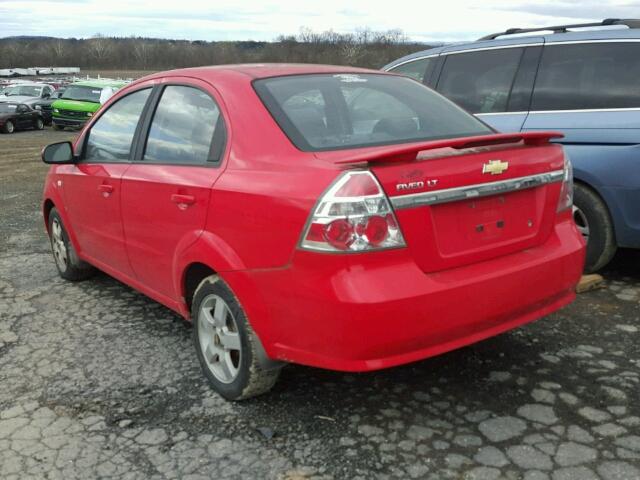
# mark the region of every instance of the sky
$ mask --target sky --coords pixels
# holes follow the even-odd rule
[[[420,42],[469,40],[511,27],[528,27],[597,21],[607,18],[640,18],[640,1],[606,0],[563,1],[527,0],[420,0],[314,0],[211,0],[207,1],[185,0],[162,1],[142,0],[0,0],[0,37],[19,35],[35,35],[85,38],[100,34],[107,36],[135,36],[197,40],[274,40],[280,35],[296,35],[303,27],[319,32],[327,30],[346,33],[366,28],[376,31],[402,30],[409,39]]]

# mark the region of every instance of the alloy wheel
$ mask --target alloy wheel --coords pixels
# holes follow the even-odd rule
[[[242,355],[242,347],[236,321],[228,305],[221,297],[212,294],[205,297],[201,303],[197,320],[198,336],[202,353],[209,369],[216,379],[223,383],[230,383],[238,376]]]
[[[52,232],[51,240],[54,258],[59,269],[64,272],[67,268],[68,257],[66,245],[64,241],[62,227],[58,219],[56,217],[52,222]]]
[[[14,131],[14,124],[10,121],[8,121],[5,125],[6,132],[9,133],[13,133]]]

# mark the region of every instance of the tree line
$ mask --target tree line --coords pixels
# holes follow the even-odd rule
[[[99,34],[87,39],[39,37],[12,37],[0,39],[0,68],[22,68],[36,66],[76,66],[87,69],[126,70],[156,70],[216,64],[277,62],[298,63],[319,63],[378,68],[400,56],[430,47],[424,44],[412,42],[399,30],[377,32],[366,29],[354,33],[318,32],[302,29],[298,35],[278,37],[274,42],[242,41],[196,41],[127,37],[109,37]]]

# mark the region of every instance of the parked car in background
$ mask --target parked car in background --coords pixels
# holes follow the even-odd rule
[[[574,220],[588,242],[585,270],[589,272],[596,271],[608,263],[618,247],[640,248],[640,81],[640,20],[609,20],[597,23],[530,29],[512,29],[485,37],[478,41],[441,47],[412,54],[385,66],[384,70],[409,76],[434,88],[501,132],[525,132],[541,130],[556,130],[564,133],[564,138],[555,140],[563,145],[574,166],[575,186]]]
[[[374,370],[411,362],[455,349],[530,322],[571,302],[584,263],[584,242],[572,219],[571,166],[560,145],[549,143],[558,133],[534,132],[501,135],[442,96],[409,79],[376,71],[335,66],[266,64],[192,68],[152,74],[122,89],[95,114],[75,141],[48,145],[42,159],[52,165],[45,181],[42,209],[58,271],[65,280],[84,280],[97,267],[194,321],[194,346],[204,372],[213,388],[228,399],[243,399],[269,390],[285,361],[348,372]]]
[[[46,126],[52,124],[52,107],[53,103],[61,97],[65,90],[65,87],[61,87],[53,92],[49,98],[43,99],[35,103],[32,107],[36,110],[39,110],[42,114]]]
[[[30,105],[10,102],[0,102],[0,131],[3,133],[12,133],[17,130],[32,129],[42,130],[44,127],[44,121],[40,112],[32,109]]]
[[[49,98],[54,91],[54,88],[50,85],[42,83],[19,83],[11,86],[5,89],[0,96],[0,102],[8,102],[24,104],[28,105],[32,108],[38,102]]]
[[[52,122],[54,129],[61,130],[67,127],[72,127],[76,128],[81,127],[87,122],[100,107],[106,101],[119,89],[128,83],[123,81],[101,80],[92,80],[90,81],[82,81],[73,83],[67,86],[61,97],[52,104]]]

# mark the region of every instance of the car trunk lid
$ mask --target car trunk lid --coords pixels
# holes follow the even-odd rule
[[[345,159],[345,152],[325,152],[316,155],[346,167],[367,166],[378,179],[394,207],[402,232],[416,262],[426,272],[434,272],[486,260],[536,246],[545,242],[553,229],[563,172],[564,156],[561,147],[550,143],[550,139],[562,135],[548,132],[537,132],[514,135],[505,134],[459,139],[440,140],[408,145],[397,145],[359,151]]]

